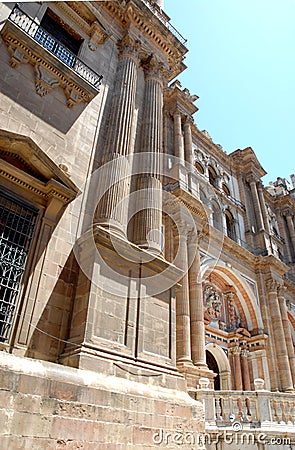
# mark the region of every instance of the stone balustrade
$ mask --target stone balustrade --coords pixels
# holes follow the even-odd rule
[[[201,389],[196,391],[195,395],[196,399],[201,400],[205,407],[205,419],[209,427],[231,427],[233,422],[238,421],[242,424],[244,430],[252,428],[260,428],[267,429],[274,426],[277,427],[283,426],[287,430],[295,433],[295,394],[272,392],[264,390],[252,391],[214,391],[207,389]]]

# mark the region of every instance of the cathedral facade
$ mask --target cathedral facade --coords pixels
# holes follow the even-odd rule
[[[1,3],[0,78],[0,224],[0,408],[3,448],[76,449],[179,448],[292,448],[295,443],[295,223],[295,175],[264,186],[261,180],[266,173],[251,147],[228,153],[193,121],[198,97],[182,87],[177,77],[185,68],[186,40],[173,26],[160,0],[109,0],[88,2]]]

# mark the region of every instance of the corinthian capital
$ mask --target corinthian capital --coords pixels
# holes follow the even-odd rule
[[[286,287],[287,286],[279,285],[278,288],[278,296],[284,299],[286,290],[287,290]]]
[[[117,46],[119,50],[121,58],[122,57],[129,57],[135,59],[138,64],[139,60],[139,55],[140,43],[127,31],[121,40],[118,41]]]
[[[292,208],[286,208],[282,211],[282,215],[286,217],[293,217],[294,213],[291,209]]]
[[[146,78],[153,78],[162,81],[164,76],[164,67],[163,63],[159,61],[157,57],[153,54],[152,53],[144,62],[143,60],[142,66],[144,70]]]
[[[246,180],[249,184],[254,183],[258,183],[259,181],[258,177],[254,174],[252,173],[248,173],[245,178]]]
[[[270,279],[272,280],[268,280],[266,284],[268,292],[277,292],[277,291],[280,286],[280,285],[277,281]]]

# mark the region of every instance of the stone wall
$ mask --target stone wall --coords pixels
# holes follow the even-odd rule
[[[92,450],[139,448],[178,448],[177,444],[172,444],[177,431],[190,433],[197,438],[203,431],[203,408],[201,403],[194,400],[184,392],[157,387],[151,384],[147,385],[91,372],[9,355],[1,352],[0,357],[1,366],[0,377],[0,402],[1,450],[32,449],[83,449]],[[160,440],[163,435],[168,445]],[[196,445],[195,449],[203,447]]]

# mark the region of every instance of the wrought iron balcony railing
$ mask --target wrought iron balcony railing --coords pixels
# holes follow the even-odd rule
[[[92,70],[73,53],[63,45],[54,37],[39,25],[36,21],[31,18],[17,6],[15,6],[12,11],[8,19],[9,20],[35,41],[52,54],[60,61],[75,72],[81,78],[88,83],[98,91],[103,77]]]

